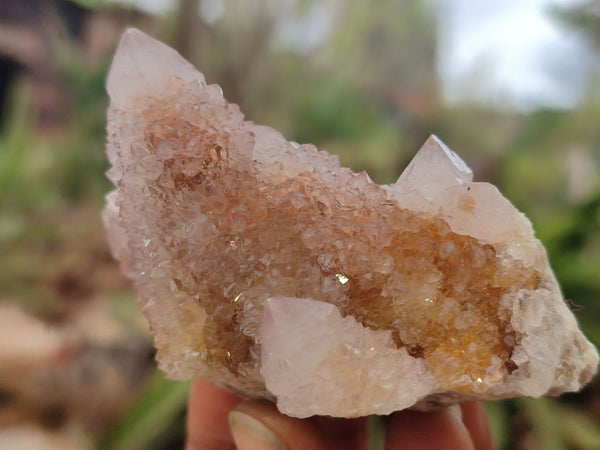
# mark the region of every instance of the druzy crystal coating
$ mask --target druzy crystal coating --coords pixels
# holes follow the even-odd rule
[[[245,121],[238,107],[226,101],[219,86],[206,84],[203,76],[172,49],[136,30],[128,30],[122,38],[107,81],[110,98],[107,152],[113,167],[107,172],[117,189],[108,195],[104,218],[111,249],[135,284],[154,337],[159,365],[172,379],[205,378],[245,396],[274,400],[283,413],[303,418],[314,414],[347,417],[386,413],[410,407],[429,407],[471,398],[555,395],[582,387],[595,373],[599,355],[583,335],[563,299],[544,250],[527,219],[490,184],[474,182],[469,167],[435,136],[430,137],[395,184],[382,186],[339,165],[338,158],[310,146],[286,141],[277,131]]]

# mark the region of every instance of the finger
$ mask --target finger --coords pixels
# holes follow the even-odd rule
[[[354,419],[345,419],[326,417],[317,417],[313,419],[329,442],[330,447],[337,450],[364,450],[369,448],[369,433],[368,420],[366,417]]]
[[[331,450],[325,438],[313,420],[293,418],[280,413],[272,403],[254,400],[242,402],[230,415],[230,422],[232,431],[238,450]]]
[[[475,449],[467,428],[448,407],[440,410],[429,412],[405,411],[395,413],[388,429],[386,444],[386,450],[392,450],[408,449],[421,450],[471,450]]]
[[[476,450],[493,450],[495,447],[491,430],[487,415],[483,406],[480,402],[470,401],[461,403],[462,420],[469,432],[473,441]]]
[[[195,380],[191,389],[187,421],[187,435],[186,450],[231,450],[236,448],[229,428],[228,419],[229,412],[242,400],[237,396],[204,380]]]

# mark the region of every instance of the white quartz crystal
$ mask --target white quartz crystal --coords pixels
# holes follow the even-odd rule
[[[314,415],[328,415],[342,417],[354,417],[369,414],[387,414],[412,406],[435,390],[436,378],[430,373],[423,359],[411,357],[404,348],[398,349],[392,339],[390,331],[375,331],[364,327],[351,316],[343,318],[334,305],[310,299],[302,299],[274,297],[265,302],[261,331],[262,351],[262,366],[261,370],[267,389],[276,396],[278,408],[284,413],[299,417],[306,417]],[[397,389],[401,384],[405,389]]]

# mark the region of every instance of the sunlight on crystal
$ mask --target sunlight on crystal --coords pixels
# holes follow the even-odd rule
[[[335,274],[335,276],[342,285],[344,285],[349,282],[349,278],[342,274]]]

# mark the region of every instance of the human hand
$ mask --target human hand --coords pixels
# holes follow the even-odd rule
[[[280,413],[272,403],[253,400],[246,400],[202,380],[195,380],[191,390],[187,424],[188,434],[186,450],[314,450],[365,450],[369,448],[368,422],[366,418],[346,419],[315,417],[304,419],[292,418]],[[477,402],[464,402],[458,406],[431,412],[402,411],[393,414],[386,436],[386,450],[422,450],[426,449],[445,450],[492,450],[494,446],[487,417],[481,404]]]

